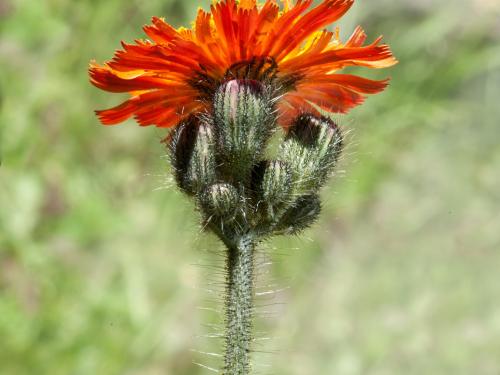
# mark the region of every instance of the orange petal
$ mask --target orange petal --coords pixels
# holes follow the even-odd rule
[[[154,41],[159,44],[166,44],[175,38],[179,36],[179,33],[171,26],[162,19],[163,18],[153,17],[152,19],[153,25],[148,25],[143,27],[144,32]]]
[[[346,66],[354,65],[375,68],[385,68],[393,65],[398,62],[393,56],[388,45],[372,45],[364,47],[344,48],[326,51],[312,56],[306,55],[301,55],[284,62],[281,66],[282,70],[295,72],[312,67],[320,65],[326,65],[325,70],[333,70],[340,69]]]
[[[354,0],[327,0],[322,3],[304,15],[294,24],[290,25],[289,31],[283,31],[283,34],[279,41],[275,43],[270,53],[273,56],[279,61],[304,41],[308,36],[339,19],[343,15],[347,12],[352,5]]]
[[[136,109],[136,104],[131,100],[129,100],[115,107],[105,110],[99,110],[95,111],[101,123],[105,125],[113,125],[118,124],[130,118]]]
[[[186,89],[188,87],[184,84],[172,83],[172,81],[157,77],[144,75],[128,79],[119,78],[110,68],[95,66],[91,66],[89,69],[90,79],[91,83],[97,87],[105,91],[119,93],[124,92],[139,91],[151,89],[173,88],[174,87],[178,90]]]
[[[284,96],[278,105],[278,109],[279,113],[278,123],[283,127],[288,127],[294,120],[297,116],[303,113],[309,113],[319,117],[321,114],[316,108],[303,98],[300,94],[292,92]]]
[[[266,2],[258,14],[249,25],[249,35],[247,49],[250,55],[253,55],[259,57],[264,55],[262,51],[266,45],[266,41],[270,38],[269,34],[279,16],[279,6],[271,1],[266,1]]]
[[[363,95],[355,91],[340,85],[331,85],[323,85],[311,87],[306,87],[300,88],[298,92],[304,100],[310,101],[312,103],[329,112],[340,113],[346,113],[351,109],[360,104],[365,100]]]
[[[240,8],[245,9],[252,9],[256,8],[257,3],[256,0],[240,0],[239,5]]]
[[[345,74],[331,74],[308,78],[300,82],[299,87],[306,86],[315,87],[323,85],[323,86],[331,84],[336,86],[339,85],[362,93],[373,94],[383,91],[389,85],[389,79],[381,80],[373,80],[353,75]]]
[[[366,40],[367,36],[362,27],[358,26],[357,26],[355,30],[347,42],[346,41],[345,47],[349,48],[352,47],[361,47]]]
[[[257,52],[258,55],[267,56],[275,56],[270,52],[275,51],[281,51],[284,47],[284,43],[283,39],[290,39],[290,37],[293,33],[291,31],[303,12],[304,12],[312,5],[312,0],[298,0],[294,7],[277,18],[269,33],[266,37],[266,39],[262,46],[262,50]]]
[[[161,127],[166,127],[170,126],[174,111],[177,117],[186,113],[185,108],[195,108],[201,106],[197,100],[195,91],[191,89],[191,93],[185,91],[183,92],[176,90],[155,90],[136,96],[113,108],[96,112],[101,122],[106,125],[110,125],[119,123],[129,118],[133,115],[141,126],[155,125]]]

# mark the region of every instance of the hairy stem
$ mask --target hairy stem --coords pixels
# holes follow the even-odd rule
[[[226,316],[226,326],[224,366],[224,375],[246,375],[250,373],[250,345],[252,337],[253,289],[254,248],[255,244],[251,237],[243,237],[234,242],[234,246],[228,246],[227,255],[227,267],[226,304],[225,308]]]

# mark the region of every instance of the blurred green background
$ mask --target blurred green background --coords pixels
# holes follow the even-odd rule
[[[358,1],[340,24],[344,38],[360,23],[372,38],[384,33],[401,64],[382,72],[362,72],[369,77],[392,77],[391,87],[344,118],[345,128],[350,129],[342,170],[324,192],[325,210],[318,225],[299,238],[281,238],[265,245],[259,257],[259,291],[276,290],[276,294],[260,297],[254,360],[255,374],[486,374],[500,375],[500,4],[498,0],[396,1]],[[194,17],[197,5],[207,5],[209,1],[140,0],[0,0],[0,139],[0,374],[103,375],[209,374],[208,370],[194,363],[217,368],[220,358],[199,352],[220,352],[220,341],[205,336],[218,336],[220,320],[216,312],[223,250],[216,240],[201,231],[192,203],[174,189],[160,140],[165,133],[152,127],[142,129],[130,122],[119,127],[100,127],[92,111],[119,103],[119,96],[101,92],[88,84],[87,65],[92,57],[101,62],[110,58],[120,41],[143,37],[141,27],[154,15],[163,15],[175,26],[187,25]]]

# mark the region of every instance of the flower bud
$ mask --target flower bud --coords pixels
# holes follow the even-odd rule
[[[233,174],[237,174],[238,178],[247,176],[262,153],[275,125],[273,102],[269,97],[266,87],[258,81],[246,79],[233,79],[223,84],[218,90],[214,99],[214,121],[217,134],[219,151],[222,158],[222,167]]]
[[[189,194],[195,194],[201,191],[208,185],[212,183],[216,180],[216,169],[214,137],[212,126],[193,117],[191,117],[173,130],[169,137],[168,141],[171,163],[174,169],[174,173],[178,186],[184,191]]]
[[[294,189],[296,193],[303,194],[316,192],[325,182],[333,170],[342,150],[342,136],[339,128],[336,123],[325,117],[317,117],[309,114],[305,114],[298,117],[288,130],[285,140],[281,147],[280,154],[282,159],[288,162],[292,170],[294,181]]]
[[[296,202],[284,213],[275,229],[276,234],[297,234],[311,226],[319,217],[321,210],[321,204],[319,196],[315,194],[310,195],[306,195],[298,198]]]
[[[285,206],[290,203],[290,199],[292,187],[292,174],[290,169],[286,162],[277,160],[268,161],[266,160],[258,164],[253,171],[252,176],[252,189],[256,195],[256,206],[266,208],[270,219],[274,222],[276,210]]]
[[[238,209],[240,206],[240,198],[237,190],[233,185],[226,183],[218,183],[211,185],[205,189],[200,198],[200,204],[205,214],[209,217],[214,216],[226,220],[234,218]]]

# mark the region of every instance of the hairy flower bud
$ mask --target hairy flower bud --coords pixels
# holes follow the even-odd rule
[[[240,198],[237,190],[233,185],[226,183],[218,183],[208,186],[201,195],[200,200],[200,204],[206,216],[215,216],[225,220],[234,218],[237,211],[240,206]]]
[[[261,187],[262,195],[265,201],[272,203],[280,203],[287,200],[291,189],[291,184],[292,178],[290,169],[286,162],[275,160],[266,162],[266,167],[263,175]]]
[[[293,172],[294,180],[294,189],[296,193],[303,194],[316,192],[325,182],[334,168],[342,150],[342,136],[339,128],[336,123],[325,117],[317,117],[309,114],[305,114],[298,117],[289,129],[286,138],[281,147],[280,152],[280,157],[284,160],[288,162]]]
[[[275,126],[273,102],[269,97],[266,87],[258,81],[245,79],[233,79],[223,84],[218,90],[214,99],[214,121],[217,134],[219,151],[222,158],[223,169],[241,174],[237,177],[247,176],[262,154],[266,144]]]
[[[281,209],[290,203],[292,186],[292,174],[290,168],[286,162],[278,160],[269,161],[265,160],[258,164],[252,172],[252,190],[256,196],[256,206],[265,210],[270,220],[274,222],[277,211]]]
[[[275,234],[296,234],[310,227],[319,217],[321,210],[321,204],[319,196],[315,194],[310,195],[306,195],[298,198],[294,204],[284,213],[275,229]]]
[[[193,117],[179,125],[171,134],[168,141],[171,163],[173,167],[176,180],[179,187],[188,194],[195,194],[201,191],[207,186],[216,181],[216,169],[214,135],[212,125],[202,122]]]

